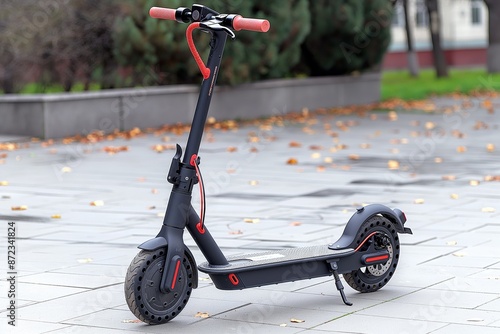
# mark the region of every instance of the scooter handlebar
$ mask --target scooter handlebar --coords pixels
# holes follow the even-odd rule
[[[260,32],[267,32],[270,28],[270,24],[268,20],[261,19],[243,18],[242,16],[238,15],[233,19],[232,26],[233,24],[233,29],[237,31],[242,30],[246,30]]]
[[[152,7],[149,12],[149,14],[152,18],[170,20],[176,20],[175,16],[176,10],[176,9],[157,7]]]

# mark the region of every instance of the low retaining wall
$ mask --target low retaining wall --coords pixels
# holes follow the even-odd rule
[[[167,86],[156,88],[121,89],[93,92],[0,96],[0,134],[29,136],[43,138],[58,138],[80,134],[86,134],[96,130],[110,132],[116,129],[127,130],[135,128],[159,127],[164,124],[191,123],[198,96],[198,86]],[[249,119],[280,114],[307,108],[334,107],[375,102],[380,100],[380,73],[370,73],[359,76],[272,80],[230,87],[218,87],[213,97],[209,114],[218,120],[231,119]]]

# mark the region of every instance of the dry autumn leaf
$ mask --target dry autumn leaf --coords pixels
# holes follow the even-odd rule
[[[294,158],[291,158],[287,160],[286,164],[291,165],[296,165],[298,164],[298,160]]]
[[[398,114],[394,111],[390,111],[387,115],[389,120],[392,121],[397,121],[398,119]]]
[[[9,184],[9,182],[7,181],[0,181],[0,186],[8,186]]]
[[[238,150],[237,147],[231,146],[229,147],[227,147],[226,151],[232,153],[237,151]]]
[[[488,143],[486,147],[487,151],[487,152],[491,153],[495,151],[495,145],[491,143],[489,143],[489,145]]]
[[[92,206],[96,206],[96,207],[100,206],[104,206],[104,201],[100,200],[95,200],[97,201],[93,201],[89,204]]]
[[[436,157],[435,159],[434,157],[434,162],[438,164],[443,162],[443,159],[440,157]]]
[[[200,318],[208,318],[210,317],[209,313],[205,312],[197,312],[195,315],[195,317]]]
[[[478,186],[480,183],[480,181],[476,180],[470,180],[469,185],[472,186]]]
[[[295,222],[292,222],[288,225],[293,226],[298,226],[302,225],[302,223],[297,221],[293,221]]]
[[[351,160],[355,161],[360,159],[360,156],[356,154],[351,154],[348,156],[349,160]]]
[[[62,168],[61,171],[63,173],[69,173],[73,170],[71,169],[73,168],[66,166]]]
[[[142,323],[142,321],[138,319],[126,319],[121,321],[123,322],[121,323]]]
[[[456,149],[457,153],[463,153],[467,151],[467,148],[464,146],[458,146]]]
[[[258,218],[244,218],[244,222],[249,223],[256,224],[260,222],[260,219]]]
[[[77,261],[82,264],[84,264],[93,262],[93,259],[91,258],[85,258],[81,259],[78,259]]]
[[[28,209],[28,206],[24,205],[20,205],[22,206],[15,206],[11,207],[11,210],[14,211],[24,211]]]
[[[305,320],[293,318],[292,319],[291,317],[290,322],[295,323],[304,323],[305,321]]]
[[[322,146],[318,145],[310,145],[309,148],[311,150],[322,150],[323,148]]]
[[[495,208],[491,207],[485,207],[480,211],[487,213],[493,213],[497,210]]]
[[[450,196],[451,199],[455,199],[455,200],[459,198],[459,195],[455,193],[452,193]]]
[[[400,165],[398,161],[396,160],[389,160],[388,163],[388,168],[391,170],[395,170],[399,169]]]
[[[443,175],[442,178],[442,180],[451,181],[456,180],[456,176],[454,175]]]
[[[484,181],[489,182],[495,181],[500,182],[500,175],[488,175],[484,177]]]
[[[124,152],[129,150],[128,146],[107,146],[103,148],[103,151],[107,153],[112,155],[120,152]]]
[[[424,204],[425,200],[421,198],[416,199],[414,200],[414,204]]]
[[[59,214],[55,214],[50,217],[53,219],[60,219],[63,217]]]
[[[256,180],[253,180],[249,181],[249,184],[252,186],[257,186],[259,183],[260,182]]]
[[[326,169],[325,166],[319,165],[321,166],[317,166],[316,169],[317,172],[325,172]]]
[[[243,231],[241,230],[233,230],[229,231],[229,234],[232,235],[239,235],[243,234]]]

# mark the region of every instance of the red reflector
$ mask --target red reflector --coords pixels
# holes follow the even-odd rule
[[[378,256],[366,258],[365,262],[367,263],[371,263],[373,262],[386,260],[390,257],[389,256],[388,254],[384,255]]]
[[[239,280],[237,276],[233,273],[232,274],[228,274],[230,275],[228,276],[231,283],[236,286],[239,284]]]
[[[178,277],[181,262],[179,259],[176,264],[176,266],[174,274],[172,281],[171,288],[173,290],[175,288]]]

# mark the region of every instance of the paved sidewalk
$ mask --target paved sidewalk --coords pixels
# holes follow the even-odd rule
[[[126,270],[140,243],[156,235],[171,186],[164,180],[174,151],[155,152],[154,145],[185,144],[186,134],[161,133],[89,144],[30,143],[28,148],[0,152],[0,213],[2,246],[0,308],[2,333],[201,333],[386,333],[487,334],[500,332],[500,99],[492,100],[494,113],[488,112],[486,99],[440,99],[435,102],[440,112],[369,112],[363,116],[347,115],[307,117],[272,125],[249,125],[227,130],[211,130],[206,136],[200,153],[207,194],[207,225],[226,254],[328,243],[339,237],[346,222],[358,206],[367,203],[379,203],[404,210],[415,235],[401,235],[402,253],[395,275],[382,290],[363,295],[346,286],[347,297],[355,304],[351,307],[343,305],[331,277],[239,291],[218,291],[204,273],[200,275],[200,285],[181,314],[170,323],[153,327],[136,322],[125,302],[122,286]],[[15,222],[17,237],[17,327],[8,326],[7,238],[8,222]],[[186,240],[199,264],[205,260],[188,235]],[[0,144],[13,139],[0,136]]]

